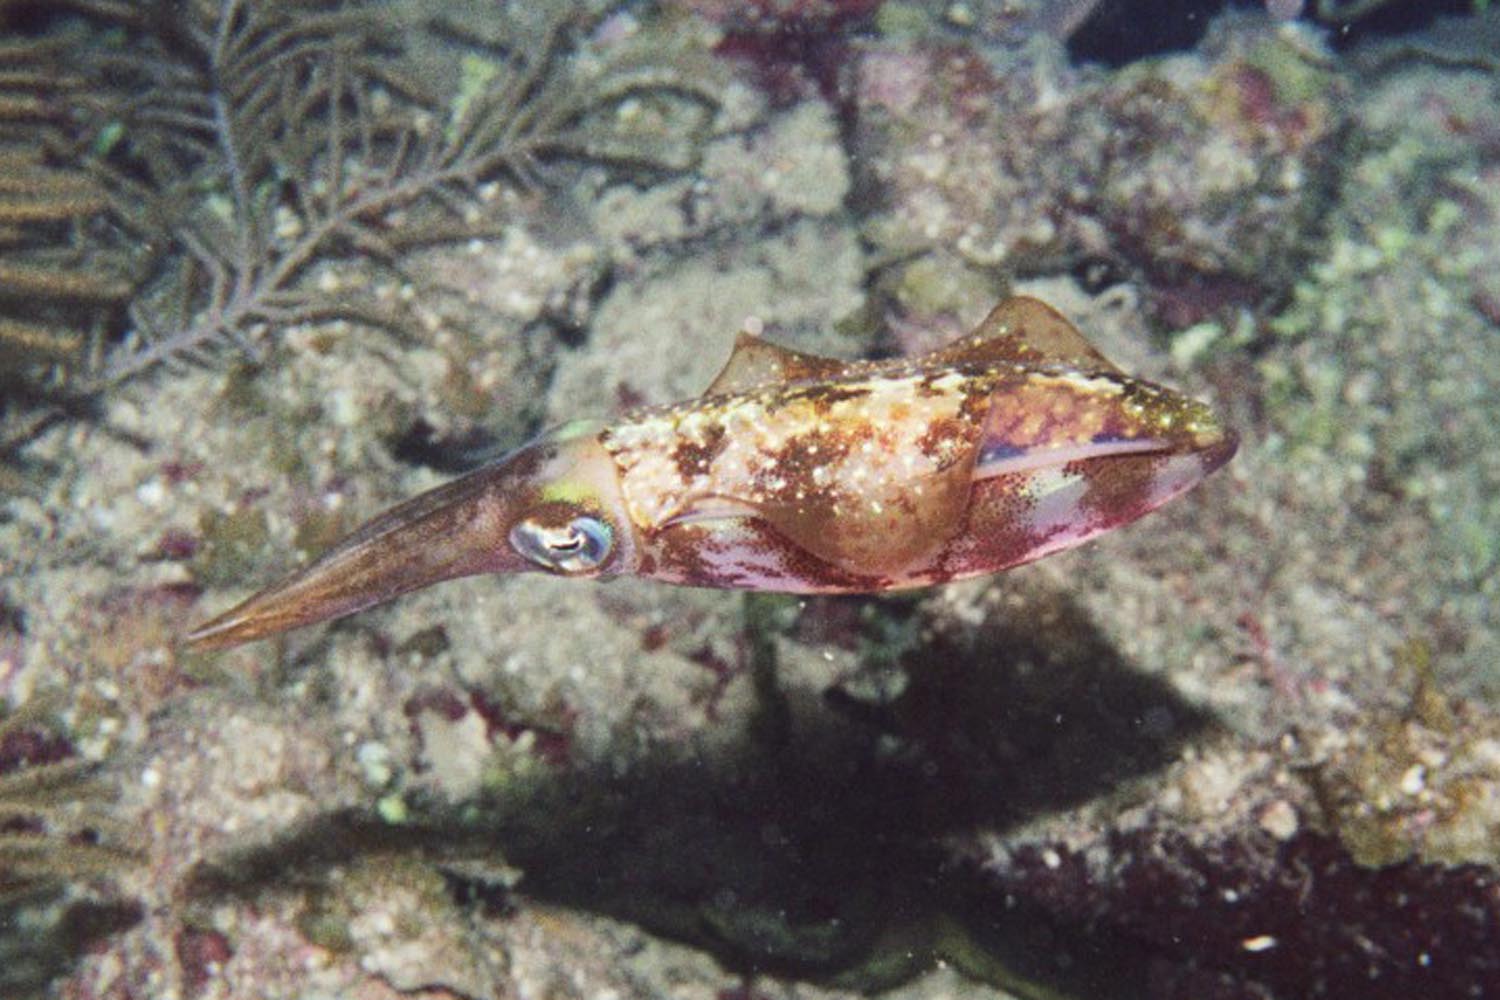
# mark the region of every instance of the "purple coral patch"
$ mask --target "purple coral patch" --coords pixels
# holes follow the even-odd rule
[[[43,729],[23,725],[0,735],[0,776],[28,767],[55,763],[74,756],[75,751],[71,742],[62,736],[51,733]]]

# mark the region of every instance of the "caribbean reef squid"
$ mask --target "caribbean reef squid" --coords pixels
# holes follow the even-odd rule
[[[1026,563],[1132,521],[1191,488],[1234,455],[1237,439],[1205,404],[1118,370],[1055,310],[1035,299],[1016,296],[1000,304],[970,335],[922,357],[852,362],[799,353],[742,332],[723,369],[700,398],[637,410],[615,419],[567,422],[492,464],[407,501],[375,519],[304,568],[194,630],[187,639],[202,647],[227,646],[342,616],[440,581],[473,574],[530,571],[589,578],[629,575],[694,586],[806,593],[869,593],[945,583]]]

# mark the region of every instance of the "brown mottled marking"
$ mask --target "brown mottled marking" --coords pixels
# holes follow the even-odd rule
[[[709,474],[714,460],[724,447],[726,430],[721,423],[712,423],[703,428],[701,442],[682,436],[676,437],[673,447],[672,457],[679,474],[685,479]]]
[[[939,380],[945,379],[951,374],[951,370],[939,370],[925,373],[916,383],[916,394],[919,398],[928,399],[939,397],[944,394],[945,390],[939,388],[936,384]]]
[[[709,585],[716,565],[708,560],[704,542],[709,536],[709,530],[701,524],[683,523],[653,532],[651,537],[652,547],[658,555],[658,572],[680,582],[700,586]]]
[[[986,439],[1003,441],[1015,448],[1055,447],[1072,443],[1086,443],[1105,430],[1112,409],[1106,402],[1052,379],[1037,378],[995,394],[985,429]]]
[[[811,483],[814,471],[819,468],[835,468],[845,459],[856,443],[853,435],[815,429],[789,437],[779,461],[789,482]]]
[[[1166,459],[1153,455],[1146,455],[1128,459],[1098,460],[1073,463],[1064,469],[1085,477],[1089,487],[1080,502],[1082,508],[1099,516],[1117,516],[1143,507],[1156,472]]]
[[[869,396],[871,391],[868,385],[860,384],[845,385],[832,384],[813,386],[799,391],[796,395],[808,401],[817,415],[827,415],[837,403],[857,400]]]
[[[755,529],[766,548],[777,553],[784,571],[793,578],[805,578],[807,574],[814,574],[838,581],[838,587],[849,592],[877,592],[887,587],[890,578],[878,574],[854,572],[819,557],[767,525],[756,524]]]
[[[937,462],[945,465],[954,448],[967,446],[973,424],[970,420],[956,417],[949,417],[932,421],[928,428],[917,441],[917,445],[922,454]]]

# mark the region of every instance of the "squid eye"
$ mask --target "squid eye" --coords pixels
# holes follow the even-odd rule
[[[510,542],[519,553],[542,567],[566,574],[584,573],[599,567],[609,557],[613,544],[613,530],[607,522],[590,516],[577,516],[561,526],[547,525],[533,519],[526,519],[517,523],[510,532]]]

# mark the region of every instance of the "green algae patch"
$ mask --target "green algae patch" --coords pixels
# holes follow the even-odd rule
[[[227,511],[206,510],[200,517],[199,527],[204,543],[192,566],[196,581],[210,589],[243,587],[263,569],[270,546],[271,535],[266,512],[259,508],[238,508]]]
[[[1327,820],[1357,863],[1375,868],[1413,860],[1451,865],[1500,863],[1500,719],[1477,704],[1445,693],[1426,646],[1415,641],[1397,652],[1397,668],[1410,686],[1409,700],[1402,711],[1383,714],[1347,733],[1347,742],[1312,773],[1313,785]]]

